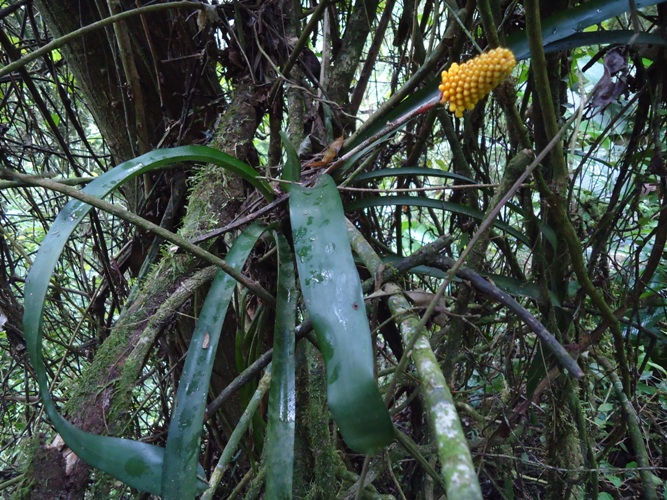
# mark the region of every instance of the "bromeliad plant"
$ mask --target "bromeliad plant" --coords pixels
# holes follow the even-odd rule
[[[311,324],[326,365],[328,406],[346,444],[354,451],[371,456],[397,438],[404,443],[405,437],[396,433],[377,384],[373,346],[361,283],[352,253],[352,247],[377,277],[371,286],[386,282],[386,291],[395,294],[388,305],[397,317],[407,352],[399,368],[412,356],[437,446],[448,498],[480,498],[481,491],[452,398],[427,339],[424,319],[416,318],[398,294],[391,270],[384,270],[377,255],[356,240],[354,229],[349,229],[334,179],[324,173],[311,185],[292,184],[289,194],[292,246],[284,235],[254,223],[242,231],[223,260],[173,234],[141,220],[142,225],[174,244],[219,267],[197,320],[183,370],[165,448],[128,439],[94,435],[78,429],[59,414],[50,392],[42,352],[42,319],[50,280],[68,238],[94,206],[136,223],[138,218],[101,199],[132,178],[172,164],[186,162],[213,163],[248,181],[270,202],[275,192],[252,167],[226,154],[200,145],[154,151],[117,166],[80,191],[48,181],[23,180],[62,192],[75,198],[65,206],[44,240],[26,282],[24,328],[30,358],[35,369],[46,413],[67,444],[81,459],[133,487],[166,498],[191,498],[208,488],[207,497],[212,496],[219,474],[206,483],[199,461],[200,442],[210,378],[223,320],[238,284],[251,288],[270,307],[275,308],[273,363],[258,391],[269,390],[265,456],[267,467],[280,473],[267,475],[266,488],[269,499],[291,497],[295,419],[295,370],[294,351],[299,288],[305,305],[302,329]],[[371,118],[363,133],[350,142],[339,164],[347,166],[362,154],[381,143],[409,117],[425,110],[424,103],[449,103],[449,109],[458,117],[473,107],[508,76],[517,60],[528,57],[527,45],[521,37],[508,41],[509,48],[494,49],[464,64],[452,64],[439,81],[432,83],[390,111]],[[271,235],[277,251],[278,273],[275,298],[241,272],[253,247],[262,235]],[[544,22],[545,49],[584,42],[571,33],[573,19],[593,24],[628,7],[612,1],[602,13],[598,3],[578,7],[588,14]],[[578,366],[531,316],[524,319],[573,376],[582,376]],[[284,138],[287,160],[282,178],[293,183],[300,180],[300,164],[293,146]],[[464,207],[439,203],[430,207],[459,212],[492,224],[493,214],[474,213]],[[374,204],[428,205],[406,198],[399,199],[375,198]],[[448,263],[451,273],[473,282],[478,279],[460,268],[460,263]],[[522,239],[521,231],[498,222],[495,227]],[[249,403],[249,410],[258,407],[261,391]],[[479,285],[492,294],[498,290],[482,281]],[[368,200],[349,208],[358,209],[370,206]],[[223,460],[231,460],[231,442]],[[296,285],[295,261],[301,287]],[[507,307],[520,307],[505,298]],[[402,174],[374,172],[376,176]],[[556,21],[560,35],[554,35]]]
[[[295,417],[294,344],[297,300],[293,263],[296,259],[305,306],[326,364],[329,408],[347,446],[360,453],[372,455],[394,440],[394,428],[375,381],[373,350],[360,281],[352,256],[343,207],[333,178],[323,174],[313,187],[292,186],[289,202],[294,246],[293,251],[283,236],[274,233],[279,262],[274,339],[274,360],[272,368],[267,436],[267,464],[280,469],[282,474],[267,476],[267,489],[278,498],[286,498],[291,490]],[[207,147],[192,146],[154,151],[122,164],[96,179],[80,192],[47,180],[32,181],[75,197],[61,212],[43,243],[26,282],[24,327],[30,356],[36,371],[45,408],[53,424],[68,445],[81,459],[138,489],[168,498],[189,498],[206,489],[198,459],[199,443],[211,372],[223,321],[237,282],[254,285],[240,272],[254,244],[266,229],[252,224],[240,234],[223,261],[203,250],[193,248],[178,236],[157,228],[152,228],[167,240],[217,264],[221,269],[215,277],[199,315],[182,374],[165,448],[127,439],[94,435],[78,429],[60,416],[51,397],[42,356],[42,317],[50,279],[68,238],[94,206],[135,222],[136,217],[100,199],[132,178],[158,168],[185,161],[214,163],[242,177],[256,187],[269,202],[273,192],[251,167],[230,156]],[[442,442],[443,460],[452,466],[443,472],[452,491],[480,492],[475,481],[456,481],[455,477],[474,478],[472,462],[465,447],[456,447],[456,459],[453,463],[447,445]],[[423,342],[414,347],[422,366],[430,366],[436,377],[438,372],[429,348]],[[465,437],[457,419],[436,431],[465,444]],[[451,394],[431,394],[433,404],[452,406]],[[407,338],[418,339],[424,332],[414,328]],[[437,412],[433,414],[434,422],[444,417]]]
[[[29,354],[34,365],[46,410],[53,424],[68,445],[82,460],[120,479],[132,487],[168,498],[190,498],[205,488],[198,460],[199,443],[211,372],[223,321],[237,282],[250,282],[240,272],[256,241],[267,229],[252,224],[240,234],[223,261],[200,249],[196,253],[217,263],[221,269],[213,281],[199,316],[185,363],[165,448],[127,439],[99,436],[79,430],[60,416],[51,397],[42,356],[42,316],[50,279],[68,238],[95,205],[133,221],[134,216],[100,199],[134,177],[165,166],[186,161],[214,163],[242,177],[256,187],[269,202],[273,192],[249,165],[209,147],[192,146],[154,151],[122,164],[96,179],[80,192],[43,180],[40,185],[62,190],[78,199],[70,201],[57,218],[42,245],[27,279],[24,324]],[[347,239],[343,208],[331,178],[310,189],[295,186],[290,203],[296,259],[307,309],[327,366],[329,405],[344,439],[353,450],[366,454],[375,453],[393,440],[393,427],[375,382],[372,344],[359,279]],[[282,481],[267,479],[267,487],[282,499],[290,492],[294,425],[294,343],[297,297],[295,286],[292,251],[283,236],[274,233],[279,256],[279,268],[276,303],[271,303],[276,309],[269,423],[267,434],[267,464],[280,464]],[[185,242],[177,236],[154,228],[166,239],[182,247]],[[325,304],[317,298],[323,296],[333,299]]]

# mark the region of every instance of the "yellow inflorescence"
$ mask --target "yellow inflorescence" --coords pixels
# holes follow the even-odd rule
[[[513,53],[507,48],[496,48],[462,64],[453,63],[448,71],[442,71],[442,82],[439,88],[442,93],[441,104],[449,103],[449,110],[454,112],[456,117],[462,117],[464,109],[472,110],[476,104],[502,82],[511,72],[517,63]]]

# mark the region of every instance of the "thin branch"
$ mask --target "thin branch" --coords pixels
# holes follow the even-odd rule
[[[473,288],[483,293],[509,309],[538,336],[542,342],[554,355],[560,364],[570,372],[575,378],[582,378],[584,374],[582,370],[573,358],[548,330],[527,310],[511,296],[477,273],[470,269],[461,268],[456,272],[456,276],[471,284]],[[446,271],[452,268],[456,262],[452,259],[444,256],[438,256],[433,262],[434,266]]]
[[[18,60],[0,68],[0,78],[9,74],[24,66],[30,62],[76,39],[106,26],[120,21],[133,16],[152,13],[170,9],[183,8],[191,8],[199,10],[207,9],[212,7],[206,4],[184,0],[174,2],[152,5],[138,8],[123,12],[103,19],[55,39],[42,47],[30,53]]]
[[[221,269],[237,281],[245,286],[259,297],[271,308],[275,308],[275,300],[273,296],[257,283],[232,267],[225,261],[200,247],[191,243],[186,239],[179,235],[163,228],[125,209],[79,190],[48,179],[39,178],[0,168],[0,176],[14,179],[30,185],[44,188],[65,194],[118,217],[132,224],[157,235],[200,258],[205,260]]]

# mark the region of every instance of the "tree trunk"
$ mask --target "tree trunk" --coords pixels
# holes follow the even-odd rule
[[[95,31],[64,46],[63,52],[99,128],[117,162],[128,159],[148,149],[200,141],[212,126],[218,111],[211,103],[219,93],[219,85],[203,48],[208,35],[200,33],[189,11],[169,10],[148,16],[132,18],[117,26]],[[74,424],[90,432],[122,434],[128,425],[128,410],[132,401],[132,390],[155,340],[168,327],[191,296],[182,292],[178,286],[185,280],[195,277],[200,264],[187,256],[177,255],[173,259],[161,262],[145,280],[134,302],[126,305],[126,309],[97,352],[92,364],[72,392],[66,413]],[[227,196],[226,178],[220,169],[206,169],[193,188],[195,204],[189,206],[189,217],[184,220],[184,235],[192,237],[212,228],[210,213],[218,214],[212,224],[225,224],[236,212],[241,201]],[[240,89],[226,116],[220,120],[220,132],[215,144],[222,150],[240,157],[239,145],[250,144],[257,124],[258,114],[249,101],[253,89],[247,86]],[[109,15],[104,5],[73,0],[61,2],[38,1],[37,6],[54,36],[61,36]],[[61,453],[54,453],[47,448],[38,467],[34,468],[35,484],[40,484],[57,470],[68,480],[50,486],[48,495],[54,498],[82,498],[89,481],[89,468],[78,460],[73,468],[66,468]],[[150,194],[138,184],[125,191],[128,207],[159,223],[177,183],[184,189],[185,177],[174,169],[160,175]],[[127,47],[117,43],[117,34],[129,35],[132,51],[124,55],[133,59],[139,79],[139,88],[123,71],[120,56]],[[142,264],[152,238],[140,233],[135,239],[136,270]],[[181,197],[179,205],[171,208],[174,213],[184,213],[185,197]],[[147,140],[140,150],[138,136],[143,134]],[[147,188],[155,179],[142,179]],[[122,271],[131,263],[121,263]],[[128,9],[134,7],[133,2],[127,2]]]

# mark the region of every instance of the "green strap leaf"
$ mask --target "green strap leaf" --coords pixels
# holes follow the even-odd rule
[[[279,131],[282,142],[286,152],[287,157],[282,174],[282,179],[286,181],[297,182],[300,180],[301,170],[301,164],[295,147],[285,132]],[[288,183],[284,184],[284,191],[289,192],[291,185]]]
[[[472,184],[476,184],[475,180],[462,175],[440,169],[420,167],[402,167],[400,168],[391,168],[375,170],[362,173],[355,177],[354,182],[378,178],[402,176],[415,176],[415,175],[431,177],[441,177],[460,181]]]
[[[267,200],[272,201],[273,193],[269,185],[263,180],[258,178],[258,173],[250,165],[214,148],[204,146],[194,145],[162,149],[158,149],[122,163],[113,169],[105,173],[88,185],[85,191],[90,194],[101,197],[107,194],[118,185],[141,174],[170,165],[186,162],[198,162],[215,164],[243,178],[259,190]]]
[[[603,31],[581,32],[551,43],[545,47],[545,52],[568,50],[582,46],[615,44],[626,45],[644,45],[667,46],[667,40],[658,34],[642,32],[636,33],[631,30],[612,30],[610,31]]]
[[[38,376],[40,388],[45,409],[53,425],[72,451],[85,462],[119,479],[131,487],[157,495],[161,494],[160,484],[162,477],[162,467],[164,456],[164,448],[137,441],[93,434],[81,430],[59,415],[48,391],[48,385],[45,377]],[[33,361],[33,366],[38,373],[38,366]],[[43,363],[39,368],[44,372]]]
[[[177,403],[171,417],[164,460],[164,472],[162,480],[163,499],[173,499],[194,498],[199,485],[197,474],[201,434],[210,379],[224,319],[237,282],[223,271],[219,271],[212,283],[197,320],[186,358],[177,393]],[[260,225],[251,225],[242,232],[236,240],[227,255],[226,260],[235,269],[241,269],[257,240],[264,230]],[[205,482],[202,491],[207,487]]]
[[[272,376],[269,395],[266,452],[266,498],[277,499],[292,498],[292,484],[293,476],[295,419],[296,403],[295,360],[294,356],[297,296],[294,265],[289,244],[283,235],[274,233],[278,251],[278,279],[277,302],[272,364]]]
[[[555,42],[568,38],[591,26],[626,12],[630,9],[630,3],[626,0],[592,0],[571,9],[563,10],[542,21],[542,35],[545,52],[562,50]],[[530,57],[530,51],[526,34],[523,30],[508,38],[507,45],[513,52],[518,61]],[[634,4],[638,9],[664,2],[666,0],[635,0]],[[579,46],[594,43],[606,43],[602,41],[593,42],[583,37]]]
[[[48,286],[59,258],[69,237],[92,207],[78,200],[71,200],[61,211],[44,239],[26,279],[25,292],[23,326],[29,357],[35,370],[45,409],[54,426],[74,453],[88,464],[112,475],[134,488],[157,495],[162,495],[162,468],[165,449],[151,445],[131,440],[95,435],[78,429],[59,415],[49,391],[42,352],[42,336],[43,314]],[[267,199],[273,199],[271,189],[250,166],[222,152],[203,146],[184,146],[175,148],[156,150],[123,163],[103,174],[88,184],[82,192],[102,198],[127,181],[137,176],[168,165],[189,161],[210,162],[236,173],[258,188]]]
[[[358,453],[372,454],[393,440],[392,422],[381,398],[375,381],[372,342],[359,278],[352,256],[342,204],[335,183],[329,175],[322,175],[312,189],[294,185],[290,197],[290,215],[299,277],[306,306],[319,342],[326,366],[329,407],[347,445]]]
[[[180,163],[189,162],[212,163],[240,176],[258,189],[268,201],[273,200],[273,193],[269,185],[262,179],[258,178],[258,172],[249,165],[223,152],[207,146],[194,145],[162,149],[158,149],[122,163],[101,175],[83,189],[87,193],[102,198],[123,183],[139,175],[168,166]]]
[[[455,203],[414,196],[380,196],[376,197],[369,197],[353,201],[347,205],[349,210],[355,210],[372,207],[395,206],[416,206],[428,208],[440,209],[463,215],[480,220],[484,220],[484,213],[467,206]],[[530,245],[528,237],[508,224],[504,222],[496,220],[494,226],[510,234],[526,245]]]
[[[416,175],[420,176],[445,178],[473,185],[478,184],[475,180],[459,174],[439,169],[420,167],[402,167],[400,168],[389,168],[364,172],[354,178],[354,182],[358,182],[366,180],[389,177],[408,176],[412,176]],[[523,217],[523,210],[516,204],[509,202],[505,206],[513,211]],[[489,188],[480,188],[479,189],[488,192]]]

